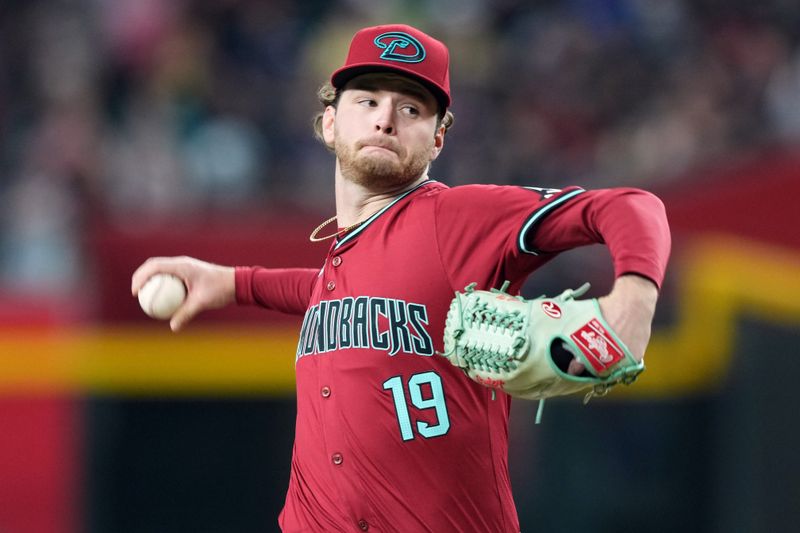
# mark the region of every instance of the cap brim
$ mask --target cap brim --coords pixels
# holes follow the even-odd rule
[[[429,90],[439,104],[441,116],[449,108],[451,101],[449,96],[433,81],[412,71],[404,69],[400,67],[392,67],[388,66],[384,63],[362,63],[341,68],[333,73],[331,77],[331,83],[335,88],[340,89],[346,85],[349,81],[359,75],[376,72],[386,72],[397,73],[417,81]]]

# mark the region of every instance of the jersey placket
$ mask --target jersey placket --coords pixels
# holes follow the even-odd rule
[[[359,493],[362,484],[352,473],[352,464],[357,458],[352,455],[352,451],[347,445],[342,430],[344,426],[342,407],[337,397],[336,377],[340,370],[337,364],[338,345],[333,351],[320,357],[319,394],[326,451],[330,462],[331,476],[337,486],[343,508],[354,526],[362,531],[369,531],[371,522],[375,526],[374,516],[364,504],[365,498]],[[346,252],[352,249],[356,242],[351,241],[338,248],[335,243],[331,248],[325,262],[321,280],[322,292],[320,299],[329,301],[349,295],[344,278]]]

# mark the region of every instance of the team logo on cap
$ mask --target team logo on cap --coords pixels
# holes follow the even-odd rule
[[[386,60],[413,63],[417,63],[423,61],[426,56],[425,49],[419,41],[407,33],[401,32],[387,32],[377,36],[374,40],[374,44],[379,48],[384,49],[379,58]]]

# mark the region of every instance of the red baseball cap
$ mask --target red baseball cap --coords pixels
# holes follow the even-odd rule
[[[440,105],[440,112],[444,113],[451,103],[449,76],[449,51],[443,43],[408,25],[393,24],[370,27],[359,30],[352,39],[347,57],[344,65],[332,74],[331,83],[335,88],[340,89],[350,80],[356,76],[367,73],[384,71],[395,72],[408,76],[418,81],[430,90]]]

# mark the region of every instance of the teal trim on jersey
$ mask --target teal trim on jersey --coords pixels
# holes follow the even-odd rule
[[[519,234],[518,245],[523,252],[534,255],[539,255],[539,251],[528,248],[525,243],[525,238],[529,230],[554,209],[559,206],[578,195],[584,193],[585,189],[579,189],[568,193],[548,204],[535,213],[527,220]]]
[[[421,187],[428,184],[436,182],[436,180],[429,179],[424,181],[415,187],[399,196],[389,204],[374,214],[355,230],[347,235],[345,237],[338,241],[334,248],[335,251],[343,244],[359,234],[375,220],[397,203],[404,198]]]

